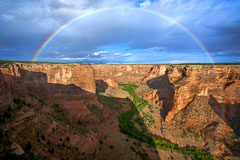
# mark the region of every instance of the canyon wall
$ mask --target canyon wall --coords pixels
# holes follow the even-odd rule
[[[107,64],[105,65],[92,65],[93,69],[94,67],[95,75],[96,79],[100,79],[106,81],[110,79],[117,82],[124,83],[144,83],[148,80],[156,77],[164,75],[166,72],[171,71],[171,76],[170,78],[172,81],[177,79],[182,76],[184,66],[180,65],[176,67],[173,67],[173,65],[142,65],[138,64],[134,65],[115,65]]]
[[[107,83],[111,81],[110,87],[113,82],[130,83],[135,83],[145,85],[146,83],[151,90],[143,91],[139,94],[144,98],[163,107],[163,117],[166,121],[170,121],[178,112],[188,106],[193,101],[196,96],[206,96],[212,105],[215,106],[215,110],[221,110],[221,104],[225,104],[225,113],[228,120],[233,118],[240,102],[240,65],[93,65],[95,72],[96,79],[102,80]],[[213,104],[213,100],[217,102]]]
[[[11,95],[15,96],[19,96],[23,95],[25,89],[32,91],[43,97],[70,96],[75,94],[79,95],[83,94],[80,89],[88,92],[95,93],[96,90],[95,79],[105,82],[108,86],[118,88],[118,82],[123,83],[135,83],[139,85],[144,85],[149,88],[138,93],[139,95],[149,101],[158,105],[163,108],[161,113],[164,120],[168,122],[172,121],[178,112],[189,106],[198,96],[207,97],[208,104],[212,106],[212,110],[225,120],[226,123],[235,117],[239,108],[240,98],[240,65],[92,65],[92,66],[84,64],[62,64],[40,63],[36,64],[30,63],[14,63],[12,64],[2,64],[0,67],[0,82],[1,90],[0,95],[2,101],[7,101]],[[223,107],[224,106],[224,113],[222,113]]]
[[[14,97],[25,97],[29,91],[35,93],[39,96],[43,98],[66,97],[68,96],[81,95],[84,93],[95,93],[96,89],[95,81],[94,72],[93,68],[89,65],[85,64],[62,64],[40,63],[14,63],[10,64],[0,64],[0,85],[1,89],[0,94],[0,99],[4,102],[0,104],[6,103]]]
[[[79,64],[75,63],[69,64],[62,64],[40,63],[15,63],[13,64],[4,64],[0,66],[0,70],[1,74],[7,83],[13,83],[13,77],[20,77],[25,81],[33,81],[33,78],[35,78],[34,81],[38,81],[40,85],[41,84],[45,83],[52,84],[57,84],[68,85],[72,84],[86,91],[90,92],[95,93],[96,88],[95,83],[94,72],[91,66],[86,64]]]
[[[48,140],[55,144],[63,143],[61,139],[71,138],[63,144],[77,147],[76,153],[79,151],[90,154],[100,153],[106,150],[106,156],[116,148],[122,150],[121,156],[112,156],[115,157],[120,157],[126,153],[132,153],[125,140],[127,136],[119,132],[118,116],[133,106],[128,94],[121,90],[117,83],[133,83],[138,85],[136,92],[139,96],[149,101],[150,105],[144,108],[143,113],[153,116],[155,124],[148,130],[151,134],[168,139],[172,142],[184,147],[185,145],[195,146],[199,148],[210,148],[211,153],[217,154],[217,141],[219,136],[224,145],[221,149],[223,154],[227,153],[224,148],[230,148],[234,151],[240,151],[238,145],[240,142],[232,138],[234,134],[240,136],[240,65],[98,65],[74,64],[30,63],[9,63],[11,64],[0,64],[0,111],[1,115],[8,116],[8,111],[17,106],[16,99],[24,100],[25,105],[18,115],[23,117],[35,113],[34,119],[30,120],[32,126],[37,127],[34,132],[26,132],[30,134],[39,132],[43,135],[47,135]],[[30,122],[14,120],[10,123],[8,117],[6,117],[6,125],[13,129],[13,135],[22,135],[18,133]],[[11,139],[19,144],[25,144],[25,140],[22,136],[22,141],[16,138]],[[60,147],[59,154],[67,149]],[[49,126],[44,129],[40,124],[46,124]],[[96,90],[96,85],[100,88],[95,95]],[[100,152],[99,147],[106,145]],[[54,108],[53,104],[57,105],[60,108]],[[76,128],[71,128],[69,124],[73,125]],[[126,143],[126,145],[117,145],[122,143]],[[46,123],[38,123],[43,120]],[[130,151],[124,151],[127,147]],[[124,158],[127,159],[137,159],[135,158]],[[110,144],[115,147],[110,148]],[[120,153],[118,149],[115,153]],[[239,152],[234,153],[239,156]],[[194,135],[196,140],[190,141],[194,139]],[[212,143],[209,139],[213,139]]]
[[[150,72],[153,66],[154,65],[109,65],[105,64],[107,65],[92,65],[93,69],[94,67],[95,75],[96,79],[103,80],[106,82],[112,82],[114,85],[114,82],[127,83],[137,83],[143,80],[143,79],[149,71]],[[110,86],[113,84],[109,83]]]

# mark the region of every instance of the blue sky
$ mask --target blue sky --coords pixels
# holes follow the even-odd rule
[[[0,60],[32,60],[35,54],[45,40],[56,30],[65,23],[75,17],[87,12],[93,12],[103,8],[126,7],[148,9],[165,15],[189,29],[204,45],[207,49],[215,62],[240,63],[240,0],[176,0],[172,1],[168,0],[40,0],[0,0]],[[143,12],[132,10],[114,10],[116,11],[101,12],[97,14],[80,19],[60,32],[46,47],[36,61],[68,62],[93,63],[181,63],[210,63],[209,58],[188,34],[175,24],[159,16]]]

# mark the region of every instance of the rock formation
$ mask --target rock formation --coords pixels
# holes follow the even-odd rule
[[[132,106],[132,97],[128,92],[124,91],[119,83],[129,83],[137,85],[136,94],[150,103],[134,117],[134,125],[145,133],[165,139],[182,147],[193,146],[207,151],[215,155],[217,159],[227,158],[231,159],[238,158],[239,151],[240,123],[240,65],[109,65],[91,65],[72,63],[74,64],[32,63],[8,63],[0,65],[0,105],[1,123],[0,135],[8,135],[13,144],[9,145],[6,141],[6,146],[17,148],[16,154],[32,152],[39,153],[46,157],[57,159],[62,156],[66,159],[74,159],[72,155],[80,159],[96,159],[96,157],[113,159],[143,159],[144,155],[151,159],[172,158],[191,159],[189,157],[168,151],[160,150],[129,137],[119,131],[118,117]],[[32,149],[28,143],[32,143]],[[141,121],[143,126],[139,126]]]
[[[15,63],[13,64],[6,64],[1,66],[0,69],[1,73],[3,74],[6,81],[6,82],[11,83],[10,86],[14,85],[14,80],[10,78],[12,77],[10,76],[20,77],[20,76],[25,78],[26,79],[22,79],[27,82],[32,81],[36,81],[36,85],[39,85],[43,83],[57,84],[61,84],[65,85],[72,84],[83,89],[92,93],[95,93],[96,90],[95,83],[94,71],[90,65],[73,63],[74,64],[61,64],[39,63],[36,64],[32,63]]]
[[[107,83],[107,79],[111,79],[117,82],[128,83],[148,84],[153,90],[144,94],[144,92],[142,93],[145,98],[155,103],[160,104],[160,101],[165,101],[164,105],[165,104],[168,111],[169,111],[165,121],[170,121],[178,111],[182,110],[185,107],[194,99],[195,95],[204,96],[208,96],[212,95],[216,98],[218,102],[222,103],[224,99],[224,101],[230,103],[239,103],[240,101],[239,87],[240,79],[240,70],[239,66],[231,65],[162,65],[93,65],[95,72],[96,79],[101,79]],[[171,103],[167,105],[166,103]]]

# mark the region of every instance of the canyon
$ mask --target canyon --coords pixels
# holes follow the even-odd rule
[[[193,65],[189,64],[177,65],[143,65],[137,64],[131,65],[105,64],[93,65],[74,63],[65,64],[43,63],[15,63],[0,63],[0,134],[1,138],[0,149],[0,158],[31,159],[37,158],[50,159],[169,159],[205,159],[209,155],[214,159],[240,159],[240,65]],[[157,139],[167,145],[159,147],[157,145],[131,134],[126,133],[121,126],[121,116],[129,112],[136,106],[134,115],[126,121],[126,125],[133,125],[136,132],[144,137],[150,137],[155,140]]]

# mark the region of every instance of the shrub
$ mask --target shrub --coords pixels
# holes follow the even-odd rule
[[[130,136],[131,136],[140,141],[150,144],[150,145],[160,149],[173,151],[194,157],[196,159],[201,159],[205,160],[209,159],[213,159],[214,157],[213,155],[209,153],[196,148],[191,147],[189,148],[181,148],[176,145],[169,142],[165,140],[159,139],[156,138],[150,135],[145,134],[145,133],[140,131],[135,127],[133,122],[132,121],[133,116],[139,111],[141,111],[143,107],[144,107],[149,104],[148,103],[147,101],[137,96],[135,90],[138,86],[131,84],[119,84],[119,85],[124,87],[122,89],[129,92],[129,93],[133,98],[133,104],[131,108],[125,112],[120,115],[119,120],[119,125],[120,131]],[[153,124],[155,123],[154,118],[150,116],[145,115],[143,119],[143,120],[137,118],[133,121],[143,123],[143,121],[149,121]],[[132,147],[130,147],[132,151],[136,152],[136,150]],[[145,159],[147,155],[142,154],[141,154]]]
[[[70,138],[68,137],[67,136],[66,141],[70,141]]]

